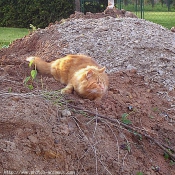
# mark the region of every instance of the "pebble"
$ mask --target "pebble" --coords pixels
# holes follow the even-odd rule
[[[69,110],[65,109],[66,110],[62,110],[61,113],[62,117],[67,117],[71,116],[71,112]]]

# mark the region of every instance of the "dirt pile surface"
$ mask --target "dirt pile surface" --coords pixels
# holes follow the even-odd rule
[[[12,43],[9,48],[0,50],[0,144],[0,174],[8,174],[12,173],[21,174],[43,174],[90,174],[135,175],[139,173],[146,175],[175,175],[175,169],[175,95],[174,82],[175,72],[174,33],[160,26],[141,19],[104,17],[96,19],[92,18],[87,19],[75,16],[43,29],[39,29],[31,34]],[[81,98],[74,94],[62,96],[59,90],[65,86],[50,77],[45,77],[38,74],[36,80],[23,83],[30,74],[30,68],[25,60],[27,56],[36,55],[48,61],[61,57],[70,53],[80,53],[89,55],[102,65],[106,65],[110,82],[108,92],[101,102],[96,102]],[[28,86],[32,84],[33,90]]]

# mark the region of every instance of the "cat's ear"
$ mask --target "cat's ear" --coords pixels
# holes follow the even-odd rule
[[[87,71],[89,72],[86,73],[86,78],[88,79],[93,76],[94,73],[91,69]]]
[[[98,72],[103,73],[104,72],[106,68],[104,67],[98,70],[100,71]]]

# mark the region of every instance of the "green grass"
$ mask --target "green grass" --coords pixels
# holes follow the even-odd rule
[[[175,26],[175,8],[172,4],[170,7],[170,11],[168,11],[168,8],[164,3],[163,6],[159,3],[157,5],[156,3],[154,7],[148,4],[144,6],[144,19],[148,20],[155,23],[159,24],[169,29],[173,26]],[[140,7],[138,6],[136,11],[136,7],[135,4],[130,4],[126,6],[122,6],[125,10],[130,11],[136,13],[137,10],[137,15],[140,19],[141,16]]]
[[[144,6],[144,10],[146,11],[161,12],[165,12],[170,11],[171,12],[175,12],[175,5],[174,7],[171,3],[169,10],[168,7],[166,4],[161,5],[163,4],[158,3],[156,4],[152,7],[153,6],[149,4],[145,5]]]
[[[157,4],[155,4],[153,8],[151,4],[144,4],[144,11],[160,12],[168,12],[168,8],[164,3],[163,6],[159,3]],[[121,9],[125,9],[125,10],[134,12],[135,11],[139,11],[140,9],[140,5],[138,4],[136,9],[136,4],[134,3],[126,5],[121,4],[123,5],[121,5]],[[171,5],[169,11],[171,12],[175,12],[175,6]],[[117,5],[116,7],[118,8]]]
[[[29,33],[29,30],[28,29],[20,28],[12,28],[0,27],[0,48],[4,47],[8,47],[8,46],[11,42],[15,40],[23,37]]]
[[[161,25],[169,29],[171,29],[171,27],[175,26],[175,12],[145,12],[144,15],[144,19],[148,20]]]

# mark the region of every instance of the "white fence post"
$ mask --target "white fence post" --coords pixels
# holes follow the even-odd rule
[[[113,7],[114,9],[114,0],[108,0],[108,8],[112,9]]]

